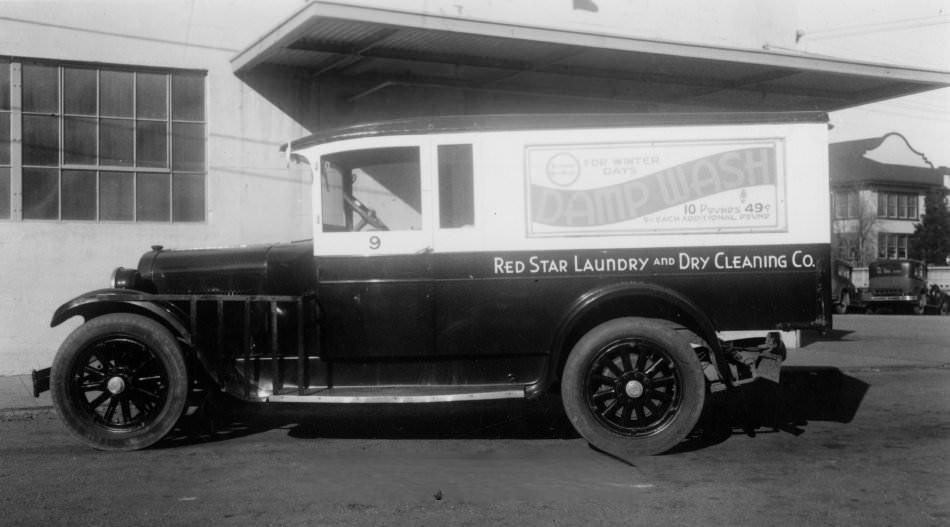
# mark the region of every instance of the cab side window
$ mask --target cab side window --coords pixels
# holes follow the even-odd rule
[[[422,226],[420,156],[419,147],[393,147],[350,151],[324,156],[321,160],[321,187],[323,218],[323,232],[348,232],[382,230],[420,230]]]
[[[457,145],[438,145],[438,177],[440,210],[439,215],[439,227],[443,229],[470,227],[474,225],[474,198],[472,144],[459,144]]]

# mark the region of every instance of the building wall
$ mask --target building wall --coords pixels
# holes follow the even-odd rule
[[[350,0],[346,3],[430,14],[567,30],[621,35],[668,42],[687,42],[722,47],[761,49],[765,46],[795,48],[796,30],[800,28],[799,6],[794,2],[751,2],[740,0],[721,0],[713,3],[700,0],[682,0],[673,5],[663,0],[546,0],[542,2],[525,0]]]
[[[104,223],[69,221],[0,221],[0,375],[24,373],[33,368],[48,366],[59,343],[78,320],[50,330],[49,319],[57,306],[77,294],[106,286],[112,269],[118,266],[135,266],[141,254],[154,244],[176,247],[215,246],[308,238],[310,230],[310,175],[289,163],[279,151],[279,144],[309,133],[294,117],[310,113],[306,84],[287,72],[270,74],[270,82],[281,82],[280,94],[266,98],[233,75],[229,60],[251,42],[304,4],[298,0],[255,2],[164,0],[132,2],[0,2],[0,55],[122,65],[196,69],[206,71],[207,156],[206,221],[199,223]]]

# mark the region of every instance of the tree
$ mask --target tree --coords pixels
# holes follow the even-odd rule
[[[842,206],[841,212],[835,211],[836,218],[832,223],[835,247],[835,254],[840,254],[838,247],[844,244],[848,249],[845,257],[852,265],[865,266],[876,258],[876,245],[873,240],[877,230],[878,220],[876,207],[871,194],[864,189],[858,188],[853,190],[842,191],[836,194],[836,199],[847,199],[847,206]]]
[[[950,255],[950,211],[947,207],[947,189],[941,188],[928,192],[925,198],[925,212],[921,223],[915,224],[915,231],[910,240],[910,253],[912,257],[934,265],[946,265],[948,255]]]

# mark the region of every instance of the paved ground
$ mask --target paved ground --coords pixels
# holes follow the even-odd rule
[[[424,409],[326,408],[311,416],[288,410],[265,414],[243,410],[211,440],[180,435],[149,450],[125,454],[101,453],[79,445],[64,432],[53,412],[0,413],[0,525],[218,525],[570,525],[587,524],[720,525],[950,525],[950,318],[849,315],[838,320],[839,331],[820,340],[807,340],[784,369],[781,402],[751,392],[720,407],[712,420],[674,454],[623,461],[595,452],[569,428],[555,398],[527,406],[505,402],[490,406],[448,406]]]

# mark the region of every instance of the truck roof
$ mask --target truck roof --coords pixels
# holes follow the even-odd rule
[[[638,114],[620,113],[510,114],[421,117],[375,122],[330,129],[296,140],[282,146],[280,151],[285,151],[289,145],[291,151],[311,146],[350,139],[381,136],[474,132],[600,128],[658,126],[690,126],[814,122],[823,123],[829,121],[825,112],[776,112],[738,113],[704,112],[700,113],[642,113]]]

